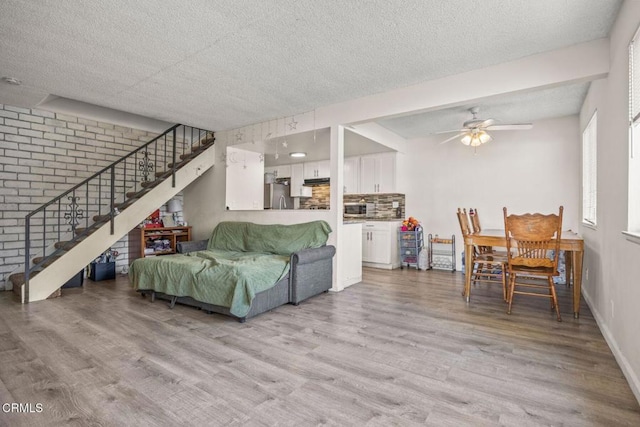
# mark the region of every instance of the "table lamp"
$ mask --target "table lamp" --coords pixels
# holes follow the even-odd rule
[[[167,211],[173,215],[173,219],[175,224],[178,224],[178,212],[182,212],[182,205],[180,200],[176,199],[172,199],[168,202],[167,207]]]

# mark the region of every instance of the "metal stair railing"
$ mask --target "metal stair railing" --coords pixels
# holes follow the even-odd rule
[[[175,171],[196,155],[199,146],[208,146],[214,139],[212,131],[184,125],[177,124],[138,148],[110,164],[58,196],[27,214],[25,218],[24,282],[25,290],[24,301],[29,302],[29,278],[33,272],[43,268],[55,257],[59,256],[108,221],[111,228],[110,233],[114,234],[115,218],[119,212],[133,202],[137,197],[127,197],[128,191],[133,191],[140,196],[162,181],[170,177],[175,188]],[[37,252],[41,252],[37,262],[32,265],[31,256]],[[58,246],[53,244],[67,238],[68,242]],[[78,226],[84,223],[84,227]]]

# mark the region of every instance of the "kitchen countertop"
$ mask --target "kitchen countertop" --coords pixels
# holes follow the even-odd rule
[[[344,218],[343,220],[343,224],[358,223],[362,223],[371,221],[382,222],[400,222],[404,219],[401,218],[389,217],[374,217],[370,218]]]

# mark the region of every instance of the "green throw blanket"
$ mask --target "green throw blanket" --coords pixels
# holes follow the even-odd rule
[[[131,264],[129,274],[135,290],[153,290],[174,296],[189,296],[199,301],[230,308],[230,312],[237,317],[244,317],[249,312],[251,302],[257,293],[272,287],[289,272],[289,257],[277,255],[251,252],[236,252],[213,250],[205,250],[190,253],[139,259]]]
[[[199,301],[229,308],[231,313],[238,317],[245,317],[251,308],[251,303],[256,294],[272,287],[289,272],[290,254],[303,249],[323,246],[326,242],[331,229],[325,221],[316,221],[304,224],[284,225],[263,225],[241,222],[222,222],[215,228],[209,241],[207,250],[175,255],[150,257],[135,260],[130,266],[129,275],[130,281],[136,290],[152,290],[174,296],[188,296]]]
[[[314,221],[306,223],[287,225],[274,224],[264,225],[247,222],[221,222],[215,228],[208,243],[208,249],[217,249],[233,251],[239,251],[269,253],[281,255],[289,255],[303,249],[320,247],[326,244],[331,229],[328,223],[324,221]]]

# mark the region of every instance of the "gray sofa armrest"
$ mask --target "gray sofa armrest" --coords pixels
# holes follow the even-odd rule
[[[334,246],[329,245],[318,248],[306,249],[296,252],[291,255],[291,269],[290,273],[291,293],[291,303],[297,304],[306,299],[326,291],[332,287],[333,283],[333,263],[332,259],[336,252]]]
[[[327,259],[331,259],[335,254],[336,250],[334,246],[330,245],[328,246],[323,246],[319,248],[306,249],[296,252],[291,255],[292,262],[298,265],[312,263],[320,260]]]
[[[191,241],[181,242],[177,242],[176,247],[177,253],[186,253],[203,250],[207,249],[208,239],[203,239],[205,240]]]

